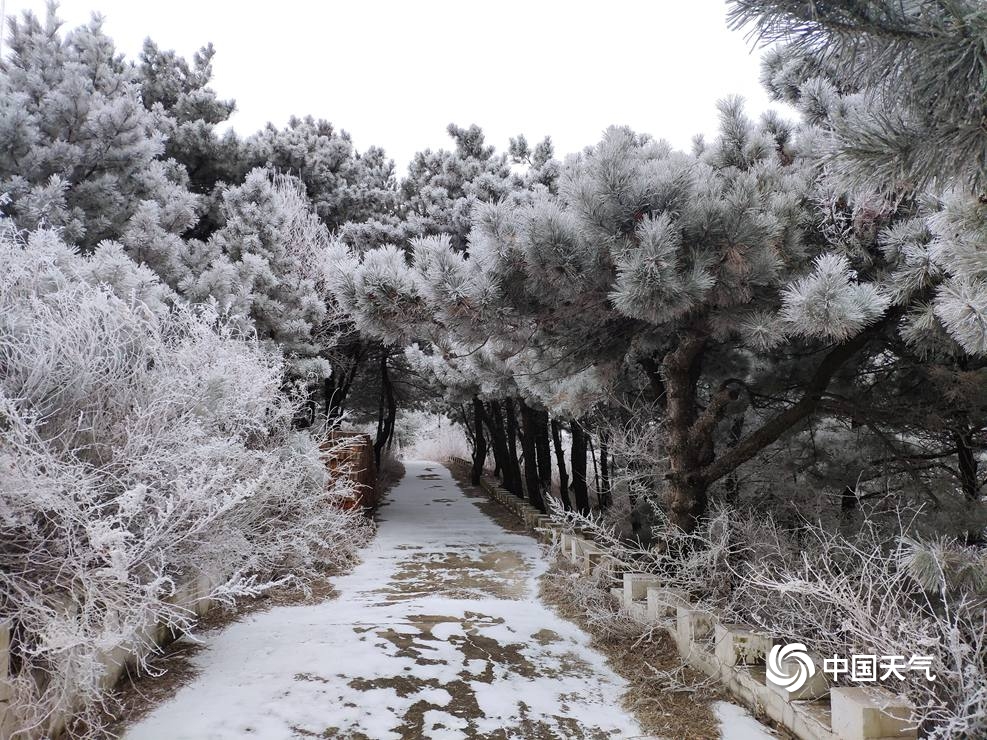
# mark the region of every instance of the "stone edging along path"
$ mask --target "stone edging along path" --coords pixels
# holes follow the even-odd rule
[[[543,540],[560,544],[563,554],[589,574],[605,560],[621,578],[610,591],[633,617],[644,624],[664,623],[684,662],[707,675],[718,679],[732,696],[755,712],[761,712],[801,740],[886,740],[917,737],[917,729],[911,721],[911,707],[905,699],[878,687],[830,687],[823,676],[821,658],[810,656],[816,663],[815,675],[794,693],[767,680],[764,664],[768,651],[781,640],[742,625],[726,622],[715,611],[696,605],[684,591],[663,587],[659,578],[652,574],[634,572],[634,567],[617,559],[586,533],[567,531],[555,521],[485,476],[478,485],[488,496],[510,510]],[[471,462],[453,457],[450,464],[469,472]],[[793,661],[781,664],[782,669],[796,673],[801,665]]]

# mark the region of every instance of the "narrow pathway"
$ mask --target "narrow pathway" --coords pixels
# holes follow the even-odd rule
[[[484,502],[461,491],[444,466],[413,461],[381,512],[379,533],[354,572],[334,580],[339,597],[319,604],[283,607],[250,615],[220,631],[205,635],[206,649],[194,657],[200,675],[126,734],[129,740],[190,740],[307,738],[468,740],[630,738],[642,735],[634,720],[619,707],[624,683],[588,645],[588,636],[537,601],[537,579],[547,567],[537,542],[527,535],[508,532],[480,510]]]

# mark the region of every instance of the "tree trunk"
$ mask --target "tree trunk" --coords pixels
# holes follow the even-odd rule
[[[326,414],[327,427],[332,428],[338,424],[343,412],[344,404],[356,375],[364,358],[365,350],[362,342],[356,342],[348,354],[349,367],[332,365],[333,375],[325,379],[323,385],[323,391]]]
[[[524,475],[528,498],[531,504],[540,511],[545,512],[545,505],[542,494],[537,463],[536,441],[538,433],[538,412],[528,406],[524,401],[519,400],[523,430],[523,435],[521,439],[524,461]]]
[[[473,464],[471,474],[471,482],[475,485],[480,483],[487,454],[487,441],[483,431],[484,418],[485,414],[483,405],[479,397],[474,397],[472,401],[474,426]]]
[[[385,351],[382,356],[380,366],[382,387],[378,415],[377,433],[374,445],[375,464],[379,470],[383,449],[389,448],[392,440],[396,415],[396,404],[387,364],[389,352]]]
[[[572,439],[570,458],[573,478],[573,491],[576,508],[580,513],[586,514],[590,512],[586,475],[587,469],[587,443],[585,431],[577,420],[573,419],[571,423]]]
[[[735,469],[727,475],[724,484],[726,502],[732,505],[736,503],[740,493],[739,480]],[[730,427],[728,448],[735,447],[740,440],[742,436],[745,419],[744,413],[737,415]]]
[[[508,400],[498,402],[491,402],[491,408],[494,416],[495,436],[495,448],[498,452],[501,477],[502,482],[505,488],[516,496],[523,497],[523,493],[520,474],[516,454],[516,422],[512,423],[513,411],[513,404],[508,405]]]
[[[850,518],[858,507],[858,497],[856,487],[851,485],[846,485],[841,493],[840,500],[841,518],[846,519]]]
[[[668,477],[668,504],[670,521],[684,531],[692,531],[705,511],[707,500],[707,484],[700,474],[705,455],[689,434],[697,417],[696,391],[706,339],[702,334],[696,332],[682,336],[677,347],[664,358],[664,379],[666,395],[666,426],[668,437],[669,472]]]
[[[522,478],[520,466],[518,461],[517,446],[518,431],[516,410],[513,398],[508,398],[503,401],[506,426],[507,448],[507,458],[505,462],[510,472],[513,486],[510,490],[520,498],[524,498]]]
[[[601,496],[600,479],[599,471],[595,446],[592,433],[587,432],[588,451],[592,462],[594,475],[594,489],[596,494],[598,508],[602,508]]]
[[[559,474],[560,488],[560,497],[563,507],[567,511],[572,510],[572,506],[568,491],[569,479],[566,467],[564,451],[562,446],[560,425],[557,419],[551,419],[550,424],[552,441]]]
[[[536,447],[537,464],[539,481],[543,494],[551,491],[552,476],[551,471],[551,460],[548,411],[544,410],[535,410],[534,413],[537,424]]]
[[[608,444],[606,432],[602,430],[600,432],[600,474],[602,486],[600,493],[600,507],[605,509],[609,507],[612,501],[610,466],[608,451]]]
[[[978,463],[975,453],[973,436],[967,429],[962,430],[953,430],[952,434],[957,450],[959,476],[964,496],[971,501],[978,501],[980,488],[978,472]]]
[[[496,466],[494,474],[499,476],[504,487],[510,490],[513,483],[510,477],[510,469],[506,462],[507,456],[506,431],[501,407],[499,401],[489,401],[490,408],[489,417],[492,422],[490,426]]]
[[[464,435],[468,444],[471,449],[470,457],[472,457],[476,442],[476,438],[474,429],[475,419],[472,409],[468,412],[464,404],[460,404],[459,409],[461,416],[461,422],[463,426]],[[451,419],[454,425],[460,420],[455,417],[450,415]]]

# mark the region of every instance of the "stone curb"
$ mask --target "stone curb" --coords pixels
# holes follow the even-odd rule
[[[658,575],[634,572],[632,566],[612,557],[600,544],[578,532],[565,532],[539,511],[485,478],[479,486],[490,496],[514,512],[526,526],[551,543],[559,542],[563,554],[588,574],[603,561],[613,559],[616,573],[622,573],[621,585],[609,589],[633,618],[645,624],[660,623],[671,637],[685,663],[711,677],[718,679],[735,698],[756,712],[762,712],[801,740],[895,740],[917,737],[917,728],[910,722],[912,707],[905,699],[879,687],[829,687],[821,670],[819,656],[809,656],[817,671],[794,693],[766,679],[765,658],[778,639],[749,627],[725,622],[720,614],[695,604],[686,592],[663,585]],[[468,471],[472,464],[459,458],[449,462]],[[797,666],[782,664],[781,669],[798,670]]]

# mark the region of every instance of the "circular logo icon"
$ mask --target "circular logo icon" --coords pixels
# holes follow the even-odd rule
[[[815,673],[815,665],[808,653],[806,646],[801,643],[791,643],[783,646],[777,645],[771,648],[766,659],[766,676],[771,682],[792,692],[798,691]]]

